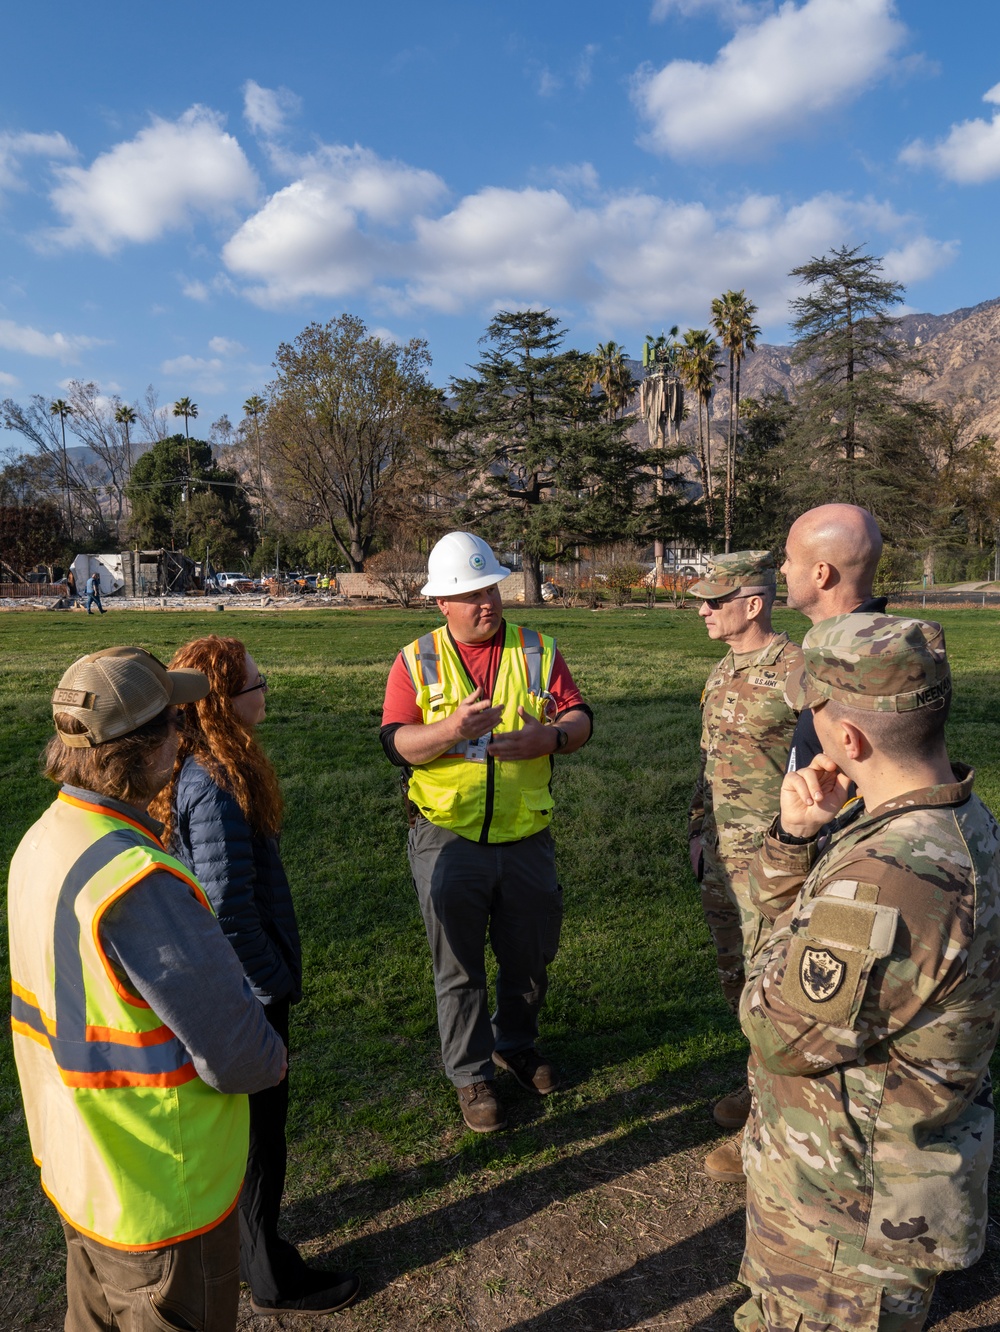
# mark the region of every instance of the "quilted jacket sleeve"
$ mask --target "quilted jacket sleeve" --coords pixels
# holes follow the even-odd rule
[[[233,947],[255,994],[265,1004],[291,996],[295,1001],[300,994],[297,956],[293,961],[279,943],[280,933],[274,922],[274,884],[261,882],[259,857],[255,852],[255,840],[236,799],[218,786],[207,771],[189,757],[180,773],[175,794],[175,831],[170,851],[191,868],[215,909],[223,931]],[[286,911],[293,916],[290,894],[279,860],[280,887],[288,897]],[[296,953],[298,942],[296,929],[294,941]]]

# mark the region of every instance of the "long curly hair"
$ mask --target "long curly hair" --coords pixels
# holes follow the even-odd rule
[[[176,651],[169,665],[170,669],[185,667],[200,670],[208,677],[211,686],[207,697],[179,708],[182,721],[177,758],[170,782],[150,806],[150,813],[165,824],[164,841],[168,845],[173,828],[174,793],[181,768],[187,756],[193,756],[209,773],[216,783],[234,797],[254,834],[277,835],[282,823],[283,801],[275,769],[255,738],[254,730],[236,714],[231,699],[245,687],[246,646],[239,639],[212,635],[189,642]]]

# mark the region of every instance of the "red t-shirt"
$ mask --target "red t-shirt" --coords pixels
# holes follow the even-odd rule
[[[401,652],[394,662],[388,678],[383,708],[382,725],[423,723],[423,717],[416,701],[415,688]],[[500,664],[506,627],[502,624],[493,638],[485,643],[472,645],[453,642],[470,680],[483,688],[483,697],[491,698]],[[560,714],[584,703],[561,654],[557,648],[549,690]]]

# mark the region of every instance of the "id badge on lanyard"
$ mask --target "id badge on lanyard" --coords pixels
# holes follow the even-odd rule
[[[474,762],[485,763],[488,757],[487,748],[492,738],[492,731],[476,739],[466,740],[466,760]]]

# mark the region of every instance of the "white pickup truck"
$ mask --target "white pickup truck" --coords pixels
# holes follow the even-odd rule
[[[252,581],[246,574],[235,572],[216,572],[213,576],[219,590],[226,591],[230,591],[234,590],[241,584],[251,583]]]

